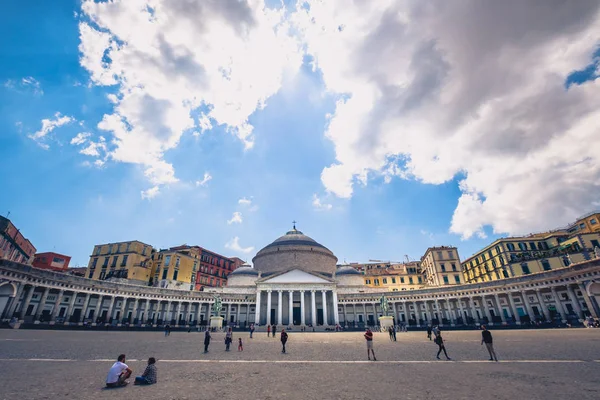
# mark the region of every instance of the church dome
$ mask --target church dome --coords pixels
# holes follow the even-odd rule
[[[248,265],[242,265],[230,273],[229,276],[234,275],[258,275],[258,273],[255,269]]]
[[[361,272],[360,272],[354,268],[349,266],[341,266],[343,267],[339,267],[336,271],[336,276],[345,275],[362,275]]]
[[[302,232],[294,228],[272,242],[259,251],[253,259],[254,268],[258,271],[263,272],[278,272],[296,268],[309,271],[332,274],[336,268],[337,259],[333,253],[324,246]]]

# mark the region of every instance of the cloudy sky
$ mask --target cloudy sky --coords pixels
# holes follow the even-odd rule
[[[343,261],[416,259],[431,245],[457,245],[463,259],[499,236],[522,234],[561,226],[600,206],[600,9],[599,1],[414,1],[134,0],[104,2],[23,0],[3,4],[0,20],[0,56],[0,155],[2,162],[0,207],[40,251],[55,251],[74,256],[72,265],[86,264],[94,244],[137,239],[161,248],[187,243],[247,259],[298,221],[298,228],[330,248]]]

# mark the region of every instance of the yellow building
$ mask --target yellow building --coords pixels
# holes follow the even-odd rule
[[[462,268],[457,248],[452,246],[439,246],[428,248],[421,259],[421,267],[427,286],[434,286],[455,285],[464,283],[464,279],[462,275]]]
[[[595,211],[579,218],[578,220],[571,224],[566,228],[567,232],[571,234],[600,233],[600,211]]]
[[[367,287],[384,289],[387,291],[400,291],[417,289],[424,286],[423,278],[421,274],[420,263],[415,261],[404,263],[381,262],[375,263],[351,263],[347,265],[356,269],[364,274],[364,282]]]
[[[200,257],[202,249],[197,246],[190,246],[185,245],[162,250],[153,254],[153,260],[155,268],[153,281],[154,285],[163,288],[187,290],[193,290],[196,282],[196,277],[200,261]]]
[[[477,253],[462,262],[464,279],[467,283],[484,282],[519,276],[566,267],[572,264],[593,258],[594,247],[600,247],[600,233],[587,233],[570,235],[564,230],[543,233],[520,237],[514,237],[498,239]]]
[[[133,281],[137,281],[141,284],[150,284],[154,271],[151,257],[155,250],[149,245],[139,241],[130,241],[126,242],[95,245],[86,272],[86,277],[92,279],[103,280],[111,278],[125,278]]]

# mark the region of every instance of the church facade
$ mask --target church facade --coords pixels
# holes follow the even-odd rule
[[[389,304],[388,315],[393,315],[395,322],[417,327],[433,324],[448,326],[483,323],[492,324],[524,324],[536,321],[558,321],[574,323],[590,316],[598,319],[600,312],[600,258],[594,258],[554,270],[488,282],[435,286],[403,291],[391,291],[366,286],[362,274],[350,266],[339,266],[332,251],[294,228],[259,251],[253,260],[253,267],[243,266],[230,273],[226,287],[207,288],[203,291],[186,291],[135,285],[126,282],[100,281],[38,269],[8,260],[0,260],[0,319],[29,323],[82,325],[86,324],[109,323],[113,325],[158,326],[168,323],[174,326],[206,326],[211,314],[211,307],[217,297],[222,301],[221,315],[229,326],[247,327],[251,323],[261,326],[274,324],[295,329],[308,327],[320,330],[336,326],[355,328],[377,325],[378,317],[384,314],[379,302],[384,294]]]

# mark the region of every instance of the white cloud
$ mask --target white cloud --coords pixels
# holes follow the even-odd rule
[[[238,200],[238,204],[245,206],[250,206],[252,204],[252,200],[245,197],[242,198]]]
[[[241,224],[243,221],[241,212],[236,212],[238,211],[234,212],[231,219],[227,221],[227,225],[228,223],[229,225],[235,223]]]
[[[212,181],[212,177],[209,172],[205,172],[202,180],[198,180],[195,182],[196,186],[205,186],[211,179]]]
[[[116,161],[140,164],[147,169],[146,177],[156,186],[178,181],[172,165],[164,161],[164,153],[178,146],[182,134],[187,131],[203,131],[219,124],[238,137],[247,149],[252,148],[254,137],[248,119],[256,110],[264,107],[268,98],[279,90],[284,73],[295,73],[301,64],[302,56],[297,43],[288,33],[289,25],[284,21],[285,11],[266,8],[262,0],[240,1],[208,1],[196,0],[181,1],[153,0],[150,5],[146,1],[134,0],[97,3],[91,0],[83,0],[80,30],[80,64],[89,71],[94,85],[115,85],[119,92],[108,99],[115,104],[113,112],[105,115],[98,127],[112,134],[115,146],[110,155]],[[191,115],[200,115],[196,122]]]
[[[78,133],[70,142],[71,145],[79,145],[83,144],[88,140],[91,135],[91,133],[87,132],[80,132],[82,133]]]
[[[250,246],[245,248],[240,246],[239,242],[239,238],[237,236],[235,237],[225,244],[225,248],[229,249],[235,252],[240,253],[248,254],[254,250],[254,247]]]
[[[42,126],[40,130],[28,136],[35,141],[43,148],[48,149],[49,145],[43,142],[46,136],[51,133],[54,129],[74,121],[73,117],[67,116],[63,116],[58,112],[54,115],[54,119],[42,119]]]
[[[474,235],[484,236],[484,226],[492,226],[495,233],[519,234],[563,225],[591,208],[600,196],[600,107],[600,79],[565,88],[565,81],[571,72],[583,69],[592,62],[592,55],[600,43],[600,2],[573,3],[483,2],[476,0],[459,2],[406,2],[387,0],[382,2],[333,2],[309,1],[293,15],[294,22],[329,92],[340,95],[335,110],[329,119],[326,135],[335,145],[336,162],[323,170],[321,178],[326,190],[340,197],[351,197],[357,182],[364,185],[373,177],[412,179],[428,184],[441,184],[459,176],[461,195],[449,230],[468,238]]]
[[[144,199],[152,199],[157,196],[160,192],[160,190],[158,186],[155,186],[151,188],[144,191],[141,191],[141,198]]]
[[[44,92],[39,81],[34,78],[30,76],[28,77],[23,77],[20,81],[10,80],[5,81],[3,85],[5,88],[13,90],[19,93],[32,93],[37,96],[43,96]]]
[[[313,194],[312,200],[312,204],[315,209],[318,210],[330,210],[332,209],[332,205],[327,203],[322,203],[321,199],[316,195],[318,194]]]

